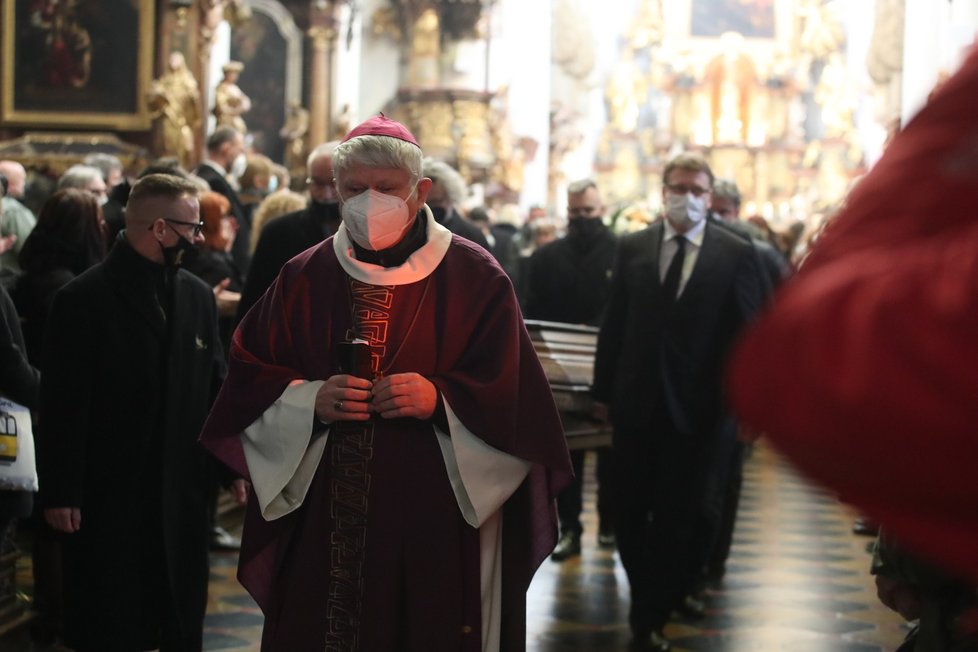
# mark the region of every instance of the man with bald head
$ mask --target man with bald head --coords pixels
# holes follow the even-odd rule
[[[36,218],[30,210],[22,204],[26,182],[26,171],[23,165],[14,160],[1,160],[0,165],[0,173],[7,178],[7,193],[0,201],[0,237],[11,243],[0,255],[0,268],[16,272],[20,270],[17,258],[23,245],[36,223]]]
[[[45,426],[39,444],[40,499],[47,523],[64,534],[65,640],[77,652],[108,650],[148,650],[195,652],[201,651],[203,620],[207,599],[209,530],[206,484],[208,458],[195,441],[225,369],[213,290],[180,266],[202,239],[196,185],[180,177],[153,173],[135,183],[127,203],[126,226],[105,260],[68,283],[54,298],[44,350],[41,408]]]

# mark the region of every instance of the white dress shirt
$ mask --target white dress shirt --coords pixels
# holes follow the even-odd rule
[[[682,295],[687,282],[695,266],[703,241],[706,223],[705,219],[699,222],[683,235],[687,241],[685,248],[685,255],[677,293],[677,297]],[[664,281],[669,266],[678,249],[678,245],[675,239],[675,235],[680,235],[667,219],[663,219],[664,229],[659,261],[659,267],[660,281]]]

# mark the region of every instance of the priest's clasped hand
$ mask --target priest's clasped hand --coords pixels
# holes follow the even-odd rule
[[[437,389],[428,379],[417,373],[409,372],[395,374],[385,377],[374,385],[370,402],[371,410],[378,413],[383,418],[411,417],[421,419],[429,419],[434,412],[438,396]]]
[[[372,382],[352,375],[341,374],[330,377],[322,386],[317,393],[315,403],[315,412],[318,419],[326,424],[338,421],[364,421],[370,418],[370,406]]]

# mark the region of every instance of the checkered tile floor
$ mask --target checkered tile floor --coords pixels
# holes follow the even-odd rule
[[[708,612],[704,620],[675,620],[664,629],[676,652],[881,652],[897,648],[907,630],[899,617],[879,605],[868,569],[870,559],[866,549],[870,539],[851,534],[853,514],[824,492],[807,484],[767,447],[760,444],[746,467],[742,503],[726,578],[720,588],[707,595]],[[587,461],[585,532],[581,556],[561,563],[545,561],[528,591],[528,652],[608,652],[624,650],[631,636],[627,628],[628,584],[615,552],[597,548],[593,497],[592,460]],[[215,552],[211,559],[211,591],[205,635],[205,650],[236,652],[258,652],[263,615],[235,581],[236,554]],[[65,648],[31,646],[25,627],[0,638],[0,648],[5,652],[51,652]],[[21,561],[17,578],[29,593],[30,571],[28,560]],[[225,526],[239,534],[240,524],[232,518]]]

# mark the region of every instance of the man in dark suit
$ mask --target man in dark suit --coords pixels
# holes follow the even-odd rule
[[[216,128],[206,141],[206,155],[194,173],[205,180],[213,191],[225,196],[231,204],[231,212],[237,223],[238,230],[231,252],[234,261],[240,271],[244,274],[248,273],[250,258],[249,248],[251,228],[250,216],[245,210],[237,193],[234,180],[243,173],[246,165],[244,134],[229,126]]]
[[[283,265],[293,257],[336,233],[341,220],[339,208],[339,197],[334,185],[332,155],[339,142],[333,141],[316,146],[307,158],[307,183],[309,194],[309,203],[306,208],[268,222],[262,229],[255,249],[238,308],[237,321],[241,320],[247,312],[261,297],[278,275]]]
[[[568,227],[566,236],[535,249],[528,262],[525,283],[526,294],[524,316],[529,319],[600,326],[610,293],[610,279],[615,253],[617,238],[603,222],[605,207],[595,181],[587,179],[571,183],[567,190]],[[572,450],[571,457],[575,476],[573,481],[558,495],[558,511],[561,535],[551,559],[559,562],[579,554],[581,549],[583,493],[584,450]],[[611,456],[609,447],[597,448],[597,502],[599,521],[598,542],[604,547],[614,547],[612,476]]]
[[[742,199],[739,189],[733,180],[715,179],[711,193],[709,221],[727,228],[750,242],[757,252],[763,273],[762,282],[762,294],[765,302],[771,294],[791,273],[791,268],[780,252],[765,238],[763,233],[752,224],[740,219]],[[741,441],[737,439],[733,449],[722,499],[722,507],[712,550],[704,566],[704,585],[716,585],[721,582],[726,570],[726,562],[731,548],[743,478],[743,467],[749,448]],[[727,421],[732,435],[740,430],[740,426],[731,414]]]
[[[661,631],[674,608],[682,608],[712,543],[711,526],[715,528],[721,487],[733,443],[726,428],[722,386],[723,366],[735,336],[756,311],[761,301],[759,262],[750,242],[707,221],[713,175],[704,158],[684,153],[668,163],[663,174],[665,219],[620,240],[610,299],[599,337],[595,363],[594,398],[609,409],[614,426],[617,543],[631,588],[630,624],[636,649],[669,650]]]
[[[48,524],[67,535],[64,539],[65,642],[78,652],[160,649],[167,652],[200,652],[208,584],[208,495],[205,489],[209,459],[196,441],[225,370],[213,291],[204,282],[179,267],[183,259],[201,239],[196,185],[177,176],[159,174],[146,176],[134,185],[127,204],[125,229],[106,259],[69,283],[53,299],[42,359],[41,411],[45,416],[39,439],[39,498]],[[243,502],[246,485],[237,479],[234,493]]]

